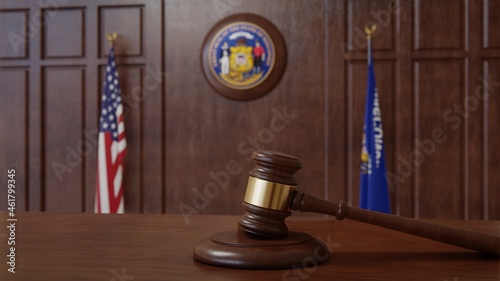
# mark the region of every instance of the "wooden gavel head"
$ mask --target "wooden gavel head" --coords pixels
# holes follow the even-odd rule
[[[298,158],[285,154],[277,152],[260,150],[253,153],[253,158],[256,166],[249,174],[249,178],[246,192],[243,204],[246,209],[246,213],[239,220],[239,227],[246,232],[262,236],[274,238],[282,237],[288,235],[288,229],[284,221],[287,217],[291,215],[290,207],[293,196],[297,189],[297,183],[294,174],[303,166]]]
[[[253,156],[256,167],[251,171],[243,204],[247,211],[240,219],[238,224],[243,231],[264,237],[277,238],[288,235],[288,229],[284,221],[291,214],[291,210],[320,213],[334,216],[338,221],[346,218],[387,228],[478,251],[500,257],[500,236],[423,221],[347,206],[346,201],[340,201],[336,203],[313,197],[297,190],[297,183],[293,175],[301,168],[301,162],[295,157],[281,153],[269,151],[256,151]]]

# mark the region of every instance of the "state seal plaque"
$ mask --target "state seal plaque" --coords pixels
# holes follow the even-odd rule
[[[278,29],[265,18],[251,14],[237,14],[228,17],[217,23],[208,33],[203,43],[201,58],[202,69],[208,83],[219,93],[229,98],[239,100],[250,100],[263,96],[274,88],[278,83],[284,71],[286,63],[286,49],[284,41]]]

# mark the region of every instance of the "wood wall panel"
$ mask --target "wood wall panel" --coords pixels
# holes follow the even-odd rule
[[[416,0],[414,3],[414,46],[415,50],[459,49],[463,49],[464,41],[465,26],[464,9],[465,1],[461,0],[456,0],[452,3],[443,1],[421,0]]]
[[[29,207],[18,201],[19,210],[48,211],[94,211],[96,155],[96,146],[100,99],[103,86],[99,70],[106,65],[109,45],[103,36],[107,32],[119,32],[117,68],[122,72],[121,80],[128,107],[134,106],[142,110],[133,109],[125,121],[127,137],[132,146],[129,153],[134,156],[125,161],[131,172],[125,176],[127,189],[124,196],[130,203],[125,206],[127,212],[161,212],[163,207],[161,160],[163,156],[162,130],[162,81],[164,77],[161,47],[162,1],[124,1],[106,0],[89,2],[77,0],[66,4],[50,2],[16,1],[2,1],[0,8],[2,43],[7,37],[9,32],[18,31],[21,35],[26,22],[30,25],[29,44],[22,44],[23,56],[13,57],[10,45],[3,45],[2,55],[9,59],[1,59],[0,72],[10,75],[10,69],[24,69],[30,75],[25,106],[27,128],[19,129],[18,134],[24,136],[27,159],[20,158],[28,168],[23,178],[19,178],[21,193],[25,188]],[[1,88],[23,90],[15,80],[3,79]],[[61,163],[59,177],[54,171],[52,163]],[[73,151],[82,151],[83,156],[73,155]],[[2,169],[6,167],[14,161],[0,165]],[[148,159],[146,164],[135,158]],[[134,101],[129,98],[135,95],[139,98]],[[98,23],[101,19],[105,24],[101,27]],[[24,145],[20,140],[17,145]]]
[[[414,69],[415,104],[414,102],[415,122],[414,126],[415,134],[415,141],[412,152],[406,160],[415,168],[415,182],[418,217],[425,218],[433,217],[440,218],[451,218],[458,219],[463,218],[464,174],[463,163],[464,152],[463,137],[463,120],[452,111],[455,105],[462,104],[464,87],[463,80],[464,66],[461,60],[428,60],[415,62]],[[438,211],[428,207],[428,201],[444,207]],[[442,69],[448,70],[443,74]]]
[[[120,44],[116,45],[115,52],[117,56],[143,56],[143,29],[144,25],[143,20],[143,5],[138,6],[106,6],[100,7],[99,14],[99,50],[102,57],[107,57],[109,49],[109,44],[105,34],[116,32],[119,36]]]
[[[500,125],[498,121],[500,118],[500,58],[484,61],[484,77],[490,77],[489,81],[483,89],[483,95],[488,98],[485,101],[485,144],[486,169],[484,173],[485,177],[484,196],[484,217],[488,219],[499,219],[500,191],[500,180],[497,174],[500,168],[500,146],[498,145],[500,140]]]
[[[498,31],[500,28],[500,19],[494,11],[500,11],[500,2],[493,0],[482,0],[483,5],[482,9],[483,15],[483,28],[482,32],[483,42],[483,47],[487,49],[500,49],[500,38],[498,35]]]
[[[83,119],[83,99],[85,88],[84,69],[77,67],[47,67],[43,69],[43,109],[44,113],[43,122],[43,147],[44,169],[43,173],[44,183],[44,208],[48,211],[83,211],[82,197],[85,181],[83,167],[84,156],[90,150],[81,145],[84,126]],[[60,198],[66,198],[61,202]]]
[[[2,93],[0,96],[0,104],[5,105],[0,122],[0,126],[4,131],[4,137],[0,138],[0,146],[2,150],[1,164],[2,170],[0,174],[0,181],[6,185],[9,179],[7,176],[7,169],[15,169],[15,193],[16,203],[19,209],[27,209],[27,201],[29,194],[27,189],[28,169],[28,152],[27,148],[28,134],[28,113],[26,106],[28,103],[28,90],[29,92],[28,70],[24,68],[12,68],[0,72],[0,85],[7,87],[2,87]],[[5,206],[7,201],[7,192],[0,193],[1,206]]]
[[[396,40],[396,21],[392,19],[393,15],[391,13],[393,10],[392,2],[385,0],[369,1],[369,3],[363,3],[362,1],[350,0],[348,2],[347,19],[347,40],[350,51],[356,50],[366,52],[367,46],[366,36],[364,30],[367,25],[371,26],[373,24],[377,25],[378,30],[376,30],[373,40],[373,50],[394,51]]]
[[[0,34],[2,40],[0,40],[0,59],[7,59],[26,58],[28,55],[27,41],[28,27],[27,23],[28,11],[27,9],[0,10],[0,27],[1,25]]]
[[[26,104],[24,110],[26,127],[14,134],[25,139],[14,144],[2,138],[2,143],[16,151],[26,142],[25,159],[1,161],[0,170],[10,163],[27,166],[25,181],[26,211],[67,210],[93,212],[95,185],[96,146],[85,157],[81,165],[64,175],[72,178],[59,183],[47,165],[62,157],[66,145],[96,141],[103,73],[109,48],[105,33],[119,33],[116,49],[126,116],[125,121],[129,152],[125,164],[125,211],[132,213],[165,213],[239,214],[243,212],[240,202],[245,190],[248,170],[252,168],[250,153],[260,148],[278,150],[298,156],[303,160],[303,168],[298,174],[300,189],[326,199],[347,200],[353,205],[358,205],[359,159],[366,90],[366,42],[361,33],[365,25],[378,24],[378,31],[373,40],[373,54],[383,116],[387,167],[392,174],[401,177],[390,185],[393,213],[409,217],[436,218],[499,219],[498,169],[496,144],[499,138],[496,94],[477,104],[470,103],[482,78],[490,75],[498,81],[499,57],[497,2],[492,0],[474,1],[456,0],[451,3],[441,1],[277,0],[270,1],[134,0],[74,0],[59,7],[52,4],[25,0],[8,0],[0,2],[0,67],[3,89],[18,89],[26,95],[25,100],[16,95],[13,101]],[[287,68],[278,86],[263,98],[245,102],[229,100],[215,92],[204,79],[199,60],[202,42],[208,30],[223,17],[240,12],[258,14],[272,21],[284,36],[288,52]],[[443,128],[448,140],[435,146],[435,151],[418,165],[406,164],[419,147],[415,142],[431,137],[434,128]],[[9,31],[25,34],[29,42],[14,50],[8,40]],[[72,118],[59,118],[58,110],[66,111]],[[11,75],[28,78],[27,82],[13,81]],[[274,121],[284,126],[278,131],[271,130]],[[50,126],[69,127],[62,133]],[[11,112],[3,102],[0,111]],[[66,83],[72,93],[66,90],[58,83]],[[59,110],[58,103],[70,104]],[[2,131],[10,124],[0,123]],[[33,27],[28,33],[26,22]]]
[[[42,12],[43,17],[42,19],[43,37],[42,39],[44,44],[43,49],[43,54],[45,58],[84,57],[85,51],[84,47],[85,37],[85,30],[84,26],[85,10],[80,8],[69,8],[67,9],[43,9]],[[67,28],[71,25],[71,29]]]
[[[335,47],[327,48],[325,54],[325,58],[328,62],[329,67],[325,69],[325,90],[329,93],[326,97],[325,103],[327,127],[325,131],[325,141],[326,145],[325,150],[327,168],[325,172],[326,176],[326,193],[325,199],[337,201],[348,199],[347,169],[343,169],[340,167],[348,167],[347,161],[348,129],[346,125],[347,105],[345,60],[349,53],[347,48],[343,46],[342,42],[347,42],[347,31],[343,27],[345,22],[346,6],[346,1],[329,1],[326,5],[324,12],[325,21],[328,27],[325,35],[328,39],[326,45]]]
[[[199,53],[205,33],[219,20],[218,11],[200,1],[168,1],[165,12],[169,23],[166,27],[166,70],[169,74],[166,85],[166,152],[166,199],[173,204],[167,204],[167,212],[179,213],[182,206],[188,206],[201,213],[230,214],[244,211],[240,203],[245,191],[249,170],[253,165],[250,157],[252,152],[259,148],[278,150],[296,155],[303,160],[303,170],[297,175],[301,182],[307,182],[307,191],[322,197],[325,191],[324,172],[324,121],[324,75],[325,63],[322,59],[325,51],[324,32],[325,23],[312,14],[306,14],[305,1],[272,3],[267,1],[244,2],[231,8],[231,13],[246,12],[257,13],[271,20],[285,37],[288,51],[288,63],[287,70],[278,86],[268,96],[248,102],[240,102],[227,99],[212,90],[203,78],[199,63]],[[206,186],[214,182],[211,175],[227,175],[227,187],[219,187],[217,195],[203,202],[203,193]],[[271,121],[282,115],[294,116],[285,120],[282,131],[271,132]],[[238,168],[234,176],[227,173],[226,165],[233,162]],[[184,32],[188,21],[199,28]],[[282,13],[282,5],[287,5],[290,13]],[[203,16],[193,17],[192,11],[199,11]]]

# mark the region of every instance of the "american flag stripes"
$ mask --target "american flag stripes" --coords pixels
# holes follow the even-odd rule
[[[112,47],[109,54],[103,93],[102,100],[99,135],[98,140],[98,154],[95,209],[95,213],[123,213],[124,209],[123,188],[122,184],[123,174],[123,160],[126,154],[126,144],[123,114],[123,109],[121,101],[121,95],[115,61],[114,47]]]

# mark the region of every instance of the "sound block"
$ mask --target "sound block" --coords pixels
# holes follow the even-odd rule
[[[288,236],[279,239],[273,238],[266,238],[241,231],[227,231],[214,234],[210,237],[203,240],[197,245],[194,251],[194,257],[197,261],[214,266],[245,269],[276,269],[306,267],[312,267],[329,259],[330,254],[326,245],[317,239],[305,233],[297,232],[289,232]]]

